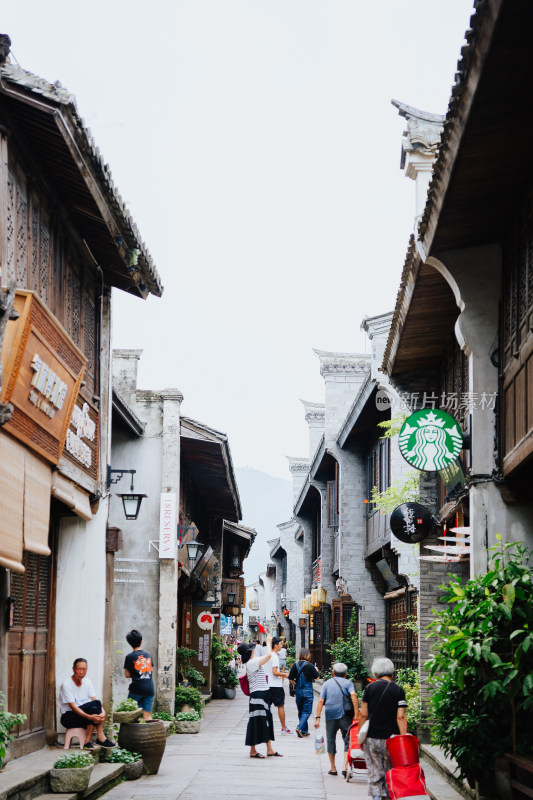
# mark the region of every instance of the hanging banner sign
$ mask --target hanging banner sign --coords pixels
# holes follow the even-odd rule
[[[390,528],[395,537],[401,541],[408,544],[415,544],[421,541],[427,537],[431,530],[433,523],[431,512],[424,506],[415,502],[411,502],[402,504],[394,509],[391,515],[390,522]]]
[[[411,414],[404,423],[399,433],[399,448],[405,460],[412,466],[421,471],[433,472],[444,469],[454,462],[463,447],[463,436],[458,422],[448,413],[438,409],[424,409]]]
[[[159,559],[175,559],[177,554],[177,495],[173,492],[161,493],[160,514]]]

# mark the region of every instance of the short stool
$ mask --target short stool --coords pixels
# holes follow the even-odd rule
[[[71,745],[72,738],[78,738],[80,750],[84,748],[86,734],[86,730],[83,728],[70,728],[65,731],[64,738],[64,749],[68,749]]]

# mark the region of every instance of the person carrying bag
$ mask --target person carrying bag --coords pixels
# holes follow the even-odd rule
[[[315,667],[310,663],[311,655],[307,648],[302,648],[299,653],[299,660],[293,664],[289,673],[289,678],[290,684],[293,689],[299,717],[299,721],[296,730],[297,738],[302,738],[309,735],[308,726],[308,720],[312,713],[314,695],[313,690],[313,681],[320,676]]]

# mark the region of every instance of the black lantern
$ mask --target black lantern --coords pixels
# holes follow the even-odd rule
[[[133,477],[137,470],[132,469],[112,469],[109,465],[107,468],[107,489],[110,489],[112,483],[118,483],[126,473],[131,474],[131,488],[129,493],[125,494],[118,494],[117,496],[121,497],[123,505],[125,516],[127,520],[136,520],[138,516],[143,498],[147,497],[147,494],[135,493],[134,489]],[[112,478],[113,473],[117,474],[117,478]]]
[[[234,592],[228,592],[227,595],[227,604],[231,606],[233,606],[235,602],[236,597],[236,593]]]

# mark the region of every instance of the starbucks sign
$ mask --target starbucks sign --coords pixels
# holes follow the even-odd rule
[[[411,414],[404,423],[399,433],[399,445],[402,455],[410,465],[422,471],[439,471],[449,466],[456,459],[463,447],[463,439],[461,430],[455,418],[446,412],[436,409],[424,409]]]

